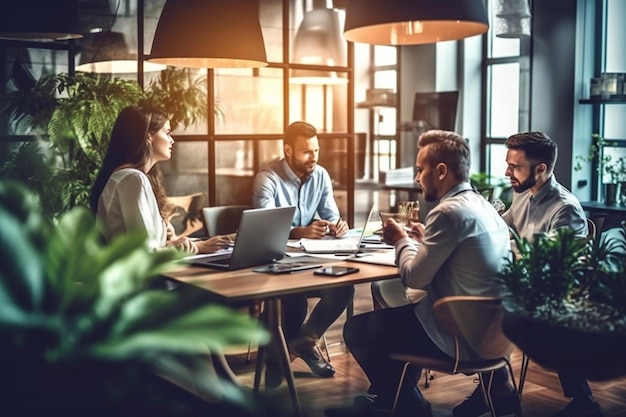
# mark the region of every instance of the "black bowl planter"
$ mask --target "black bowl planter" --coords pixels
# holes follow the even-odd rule
[[[583,376],[588,380],[597,381],[612,379],[626,374],[626,332],[604,332],[580,330],[556,325],[532,318],[523,312],[517,311],[505,306],[505,312],[503,322],[503,331],[509,339],[533,361],[542,366],[557,371],[565,371]]]

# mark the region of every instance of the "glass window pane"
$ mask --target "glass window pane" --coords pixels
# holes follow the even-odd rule
[[[604,128],[604,137],[608,139],[622,139],[626,138],[626,123],[623,122],[626,111],[626,104],[613,104],[604,106],[604,120],[603,124]]]
[[[163,173],[165,190],[168,196],[175,196],[191,194],[199,192],[207,192],[208,188],[208,144],[205,142],[176,142],[174,146],[171,159],[167,161],[160,162],[159,165]]]
[[[306,85],[290,84],[290,123],[299,120],[304,120],[314,125],[319,132],[347,132],[347,107],[348,88],[347,84],[341,85]]]
[[[257,76],[251,76],[255,70],[249,69],[217,69],[215,77],[216,105],[220,112],[216,124],[216,134],[253,133],[257,134],[283,132],[283,105],[282,70],[274,68],[259,68]]]
[[[489,117],[488,126],[488,136],[493,137],[507,137],[518,131],[519,121],[519,80],[520,68],[518,63],[511,63],[507,64],[492,65],[489,72],[490,86],[490,90],[488,96]]]
[[[178,67],[168,67],[162,72],[145,73],[144,82],[146,92],[155,91],[158,97],[163,97],[161,105],[179,114],[188,113],[193,109],[199,113],[197,120],[185,128],[184,121],[175,119],[171,121],[179,126],[173,126],[173,136],[179,136],[201,134],[208,134],[208,123],[206,119],[207,109],[207,73],[206,69],[201,69]]]
[[[283,62],[283,57],[282,27],[283,13],[282,2],[271,0],[260,0],[259,5],[259,19],[263,35],[267,58],[269,62]]]
[[[606,72],[626,72],[626,50],[623,46],[626,35],[626,25],[624,25],[624,16],[626,16],[626,2],[622,0],[608,0],[607,5],[607,23],[606,46]]]
[[[219,141],[215,143],[216,185],[216,195],[217,205],[229,205],[233,204],[250,205],[252,196],[252,184],[255,173],[253,167],[253,142],[249,140],[242,141]]]
[[[507,150],[504,143],[500,144],[496,144],[492,143],[487,146],[487,173],[494,179],[506,179],[505,173],[507,168],[506,159],[506,154]]]
[[[374,74],[374,88],[382,88],[391,89],[396,92],[397,82],[397,70],[384,70],[382,71],[376,71]]]
[[[378,116],[378,122],[376,128],[377,134],[391,136],[395,135],[396,131],[396,108],[386,107],[381,107],[378,111],[377,118]]]
[[[374,48],[374,66],[382,66],[397,65],[397,47],[393,46],[376,45]]]

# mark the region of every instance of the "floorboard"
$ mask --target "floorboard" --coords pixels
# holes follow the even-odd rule
[[[331,355],[331,361],[337,372],[333,378],[318,378],[311,374],[305,364],[298,358],[292,363],[303,412],[306,417],[322,417],[326,408],[350,404],[354,397],[365,393],[369,384],[363,372],[343,344],[341,331],[345,318],[344,314],[329,330],[326,335]],[[563,395],[556,374],[531,362],[524,390],[522,406],[525,417],[547,417],[561,410],[569,402]],[[435,416],[452,416],[452,408],[466,398],[475,388],[475,381],[473,376],[457,375],[452,376],[436,373],[430,387],[422,390],[426,398],[432,403]],[[594,395],[605,411],[605,417],[626,417],[626,377],[608,381],[591,383]],[[254,374],[254,365],[252,361],[246,365],[243,359],[245,355],[236,355],[229,358],[236,373],[244,386],[252,387]],[[355,303],[354,308],[355,314],[371,310],[372,302],[368,284],[356,285]],[[286,404],[290,404],[287,386],[283,383],[280,387],[272,392],[272,397]],[[520,351],[515,351],[512,356],[514,371],[519,373],[521,357]],[[424,385],[421,379],[420,388]]]

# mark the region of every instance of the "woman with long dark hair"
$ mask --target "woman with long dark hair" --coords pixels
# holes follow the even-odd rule
[[[156,109],[130,105],[121,111],[115,123],[102,167],[91,190],[90,205],[103,225],[105,237],[108,241],[120,234],[136,230],[145,230],[148,236],[148,244],[151,249],[172,246],[189,253],[210,253],[228,246],[230,239],[226,236],[215,236],[203,241],[194,241],[185,237],[176,237],[167,218],[167,200],[162,183],[162,177],[157,162],[170,159],[174,140],[171,135],[170,122],[165,113]]]

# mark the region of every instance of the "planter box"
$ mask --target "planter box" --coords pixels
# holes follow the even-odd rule
[[[597,332],[577,330],[558,326],[534,319],[516,312],[505,310],[503,322],[503,330],[507,337],[533,361],[544,367],[557,371],[566,371],[578,374],[589,380],[600,381],[626,375],[626,334],[617,332]]]

